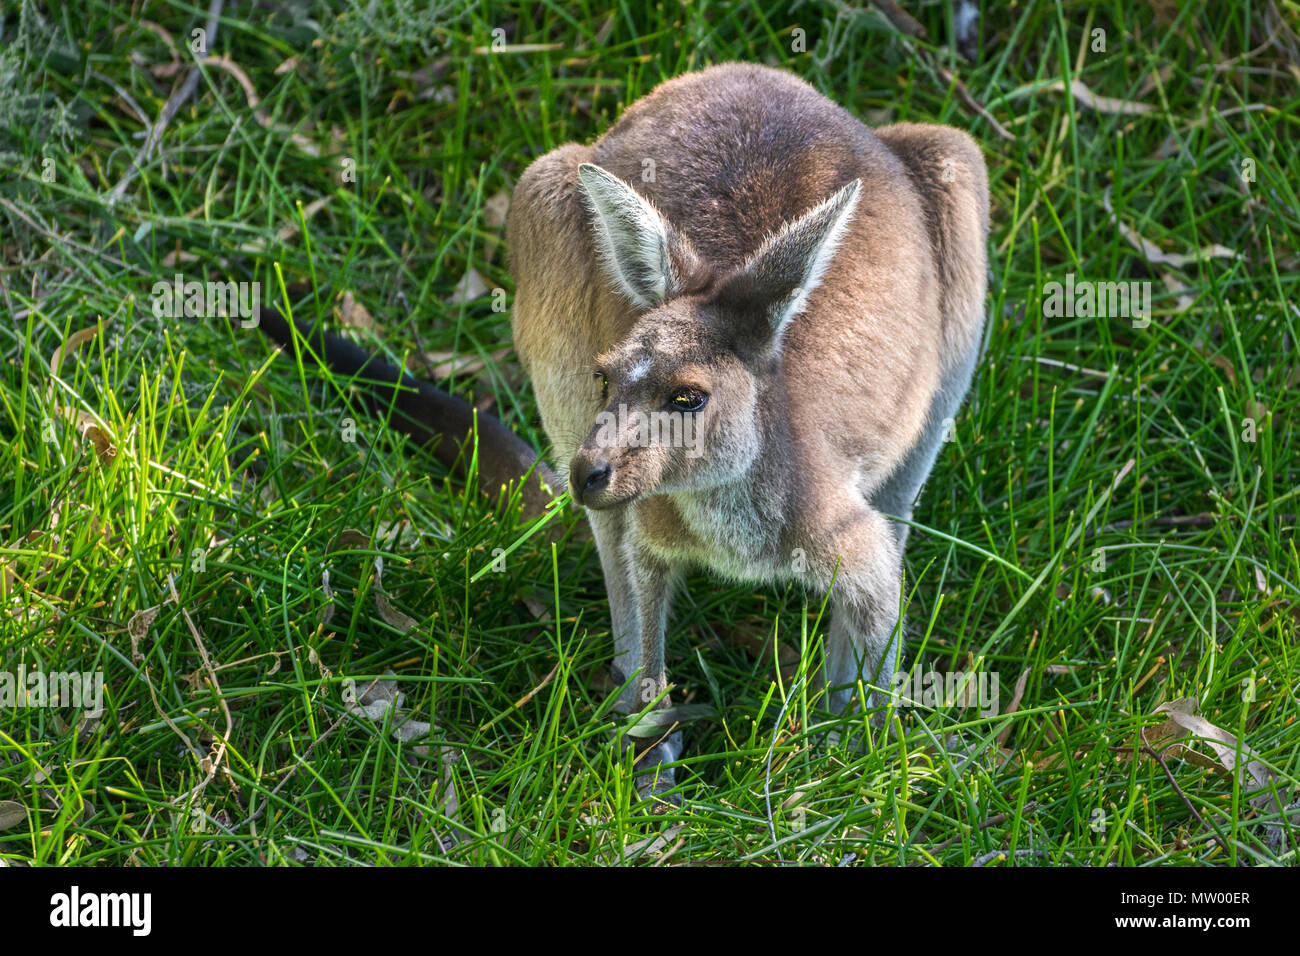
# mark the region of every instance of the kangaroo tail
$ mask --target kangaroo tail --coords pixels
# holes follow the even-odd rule
[[[472,439],[476,421],[478,437],[477,482],[479,490],[493,499],[509,484],[523,482],[521,492],[523,518],[533,518],[543,513],[563,484],[532,447],[492,415],[479,411],[462,399],[403,372],[346,339],[324,329],[320,324],[297,319],[293,322],[305,344],[331,371],[358,379],[370,407],[381,415],[392,409],[391,423],[418,443],[431,445],[434,455],[447,466],[464,474],[469,457],[463,446]],[[293,335],[288,321],[276,306],[261,308],[258,325],[265,334],[286,348],[293,349]]]

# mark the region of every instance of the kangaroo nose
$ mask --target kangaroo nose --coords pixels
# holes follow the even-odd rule
[[[579,460],[571,465],[570,487],[578,492],[578,497],[581,502],[581,496],[589,492],[597,492],[605,488],[609,483],[612,476],[612,467],[608,461],[599,461],[591,462]]]
[[[584,483],[584,490],[596,491],[605,488],[609,483],[612,473],[612,465],[603,462],[597,464],[589,474]]]

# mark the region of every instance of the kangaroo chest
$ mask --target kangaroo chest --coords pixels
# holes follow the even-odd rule
[[[749,494],[742,485],[726,489],[713,489],[706,493],[661,495],[649,497],[637,503],[634,524],[640,542],[659,558],[670,563],[689,563],[737,580],[755,581],[779,578],[788,563],[781,548],[780,535],[783,523],[780,505]]]

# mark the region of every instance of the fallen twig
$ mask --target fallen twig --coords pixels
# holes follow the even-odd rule
[[[194,94],[200,78],[199,68],[195,66],[191,68],[182,84],[172,93],[161,110],[157,121],[150,126],[145,142],[133,160],[122,178],[106,196],[107,206],[112,207],[123,197],[127,188],[151,157],[164,131],[179,110]],[[205,27],[205,36],[209,49],[216,35],[224,0],[211,0]]]

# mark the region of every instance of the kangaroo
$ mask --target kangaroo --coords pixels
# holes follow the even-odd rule
[[[564,144],[530,164],[517,185],[506,227],[516,291],[512,320],[515,347],[532,382],[555,462],[566,463],[570,496],[588,511],[611,606],[617,710],[631,715],[651,704],[671,716],[664,652],[669,604],[686,567],[702,567],[737,581],[799,582],[833,600],[824,673],[830,708],[843,711],[855,696],[869,708],[897,670],[901,563],[913,506],[967,390],[982,338],[986,286],[987,176],[982,154],[970,136],[945,126],[902,123],[872,131],[792,74],[756,65],[725,64],[666,81],[634,105],[593,145]],[[467,440],[477,435],[478,490],[490,496],[519,481],[523,517],[542,515],[565,480],[501,422],[306,320],[288,321],[272,306],[261,310],[261,329],[288,348],[300,342],[334,370],[366,381],[370,404],[451,467],[463,467]],[[651,797],[672,789],[681,733],[630,739],[638,751],[638,789]]]
[[[670,706],[664,648],[670,599],[686,568],[704,568],[731,580],[762,583],[797,581],[832,598],[824,673],[830,708],[841,712],[853,699],[870,708],[897,669],[902,559],[908,520],[970,381],[982,338],[986,287],[987,173],[980,150],[969,135],[945,126],[901,123],[873,131],[793,74],[757,65],[724,64],[666,81],[635,103],[593,145],[564,144],[531,163],[517,184],[507,224],[510,265],[516,286],[511,328],[557,463],[567,463],[569,492],[587,512],[605,579],[611,611],[619,713]],[[661,794],[675,784],[669,763],[681,756],[681,730],[634,739],[641,793]]]

